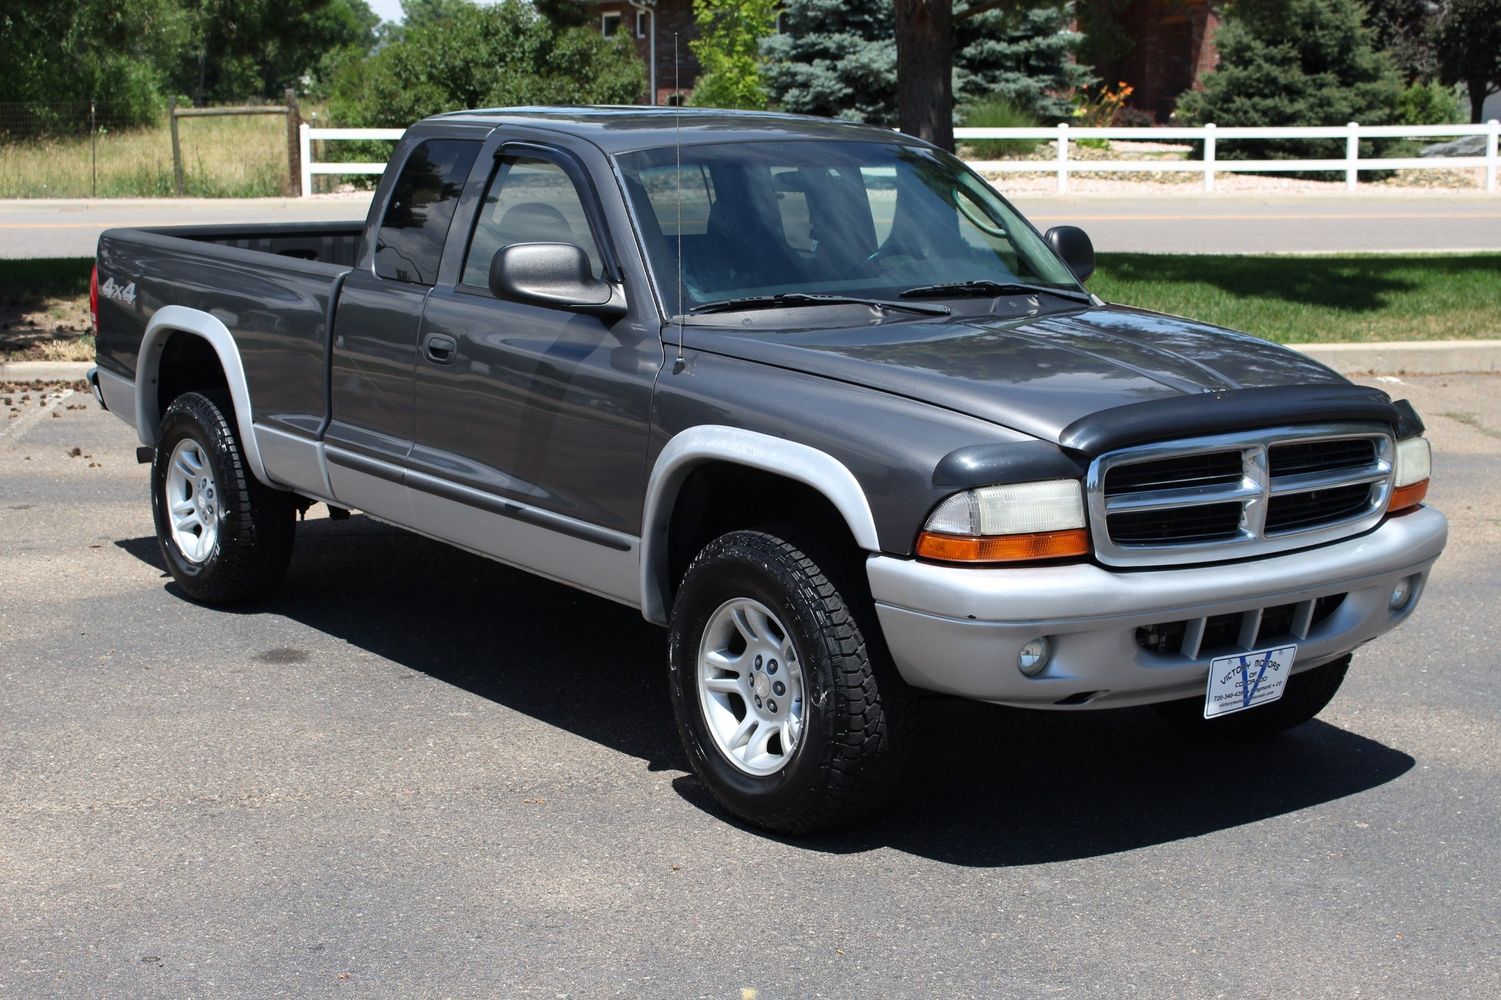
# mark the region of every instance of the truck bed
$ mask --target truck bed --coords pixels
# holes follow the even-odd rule
[[[97,350],[100,369],[134,382],[139,351],[150,319],[163,307],[178,305],[210,313],[232,330],[256,407],[255,419],[305,436],[315,433],[327,415],[326,371],[332,310],[339,283],[354,264],[363,228],[362,221],[258,225],[192,226],[109,230],[101,236],[99,247],[100,318]]]

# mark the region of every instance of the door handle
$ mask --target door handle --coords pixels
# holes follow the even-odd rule
[[[437,364],[451,364],[456,357],[457,344],[455,339],[446,335],[434,334],[427,337],[424,342],[425,353],[428,359]]]

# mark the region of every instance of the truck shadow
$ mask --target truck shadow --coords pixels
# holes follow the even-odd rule
[[[1415,760],[1400,751],[1318,721],[1262,745],[1209,747],[1183,739],[1146,709],[1074,714],[1019,711],[954,700],[929,702],[914,750],[910,778],[878,819],[846,831],[786,842],[801,850],[842,854],[890,848],[966,867],[1030,865],[1110,854],[1201,835],[1297,811],[1375,788],[1412,769]],[[665,683],[665,631],[644,622],[637,612],[357,516],[345,524],[317,519],[300,524],[296,556],[285,584],[269,602],[236,613],[279,615],[559,729],[644,761],[650,771],[686,772],[687,762],[678,744]],[[671,781],[685,802],[730,823],[693,776],[681,773]],[[154,537],[116,543],[141,561],[164,570]]]

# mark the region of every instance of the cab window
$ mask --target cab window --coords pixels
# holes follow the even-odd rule
[[[479,141],[435,139],[423,142],[410,153],[396,183],[377,234],[374,267],[377,275],[387,279],[425,285],[435,284],[445,239],[464,184],[480,148]]]
[[[572,180],[557,164],[537,158],[509,157],[500,159],[482,202],[462,270],[461,283],[471,287],[487,288],[490,265],[495,253],[508,246],[525,243],[569,243],[582,248],[588,257],[593,277],[601,276],[600,256],[581,198]]]

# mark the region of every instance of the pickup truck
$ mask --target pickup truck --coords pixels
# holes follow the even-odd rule
[[[452,112],[414,124],[396,148],[364,223],[122,229],[101,236],[96,267],[97,397],[138,432],[162,554],[183,593],[200,602],[225,605],[264,598],[287,572],[298,514],[316,501],[388,522],[633,607],[668,630],[667,670],[677,726],[691,767],[725,809],[765,829],[798,834],[866,815],[892,788],[916,702],[933,693],[1061,712],[1152,704],[1173,723],[1212,738],[1261,738],[1312,719],[1341,686],[1353,650],[1408,618],[1446,541],[1446,519],[1425,503],[1431,453],[1416,411],[1284,347],[1202,323],[1106,303],[1085,289],[1095,251],[1078,228],[1036,229],[961,161],[917,139],[874,127],[788,115],[631,108],[542,108]]]

